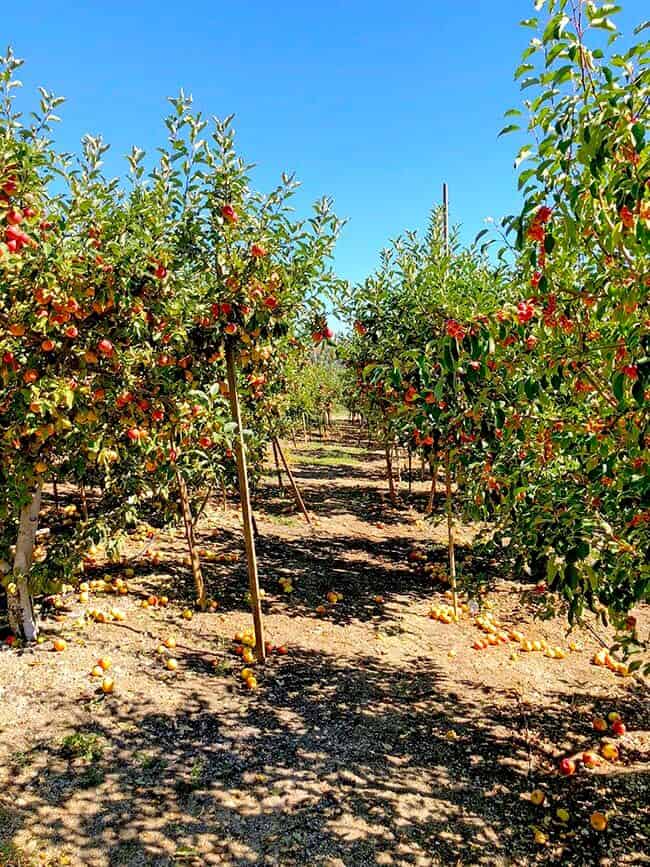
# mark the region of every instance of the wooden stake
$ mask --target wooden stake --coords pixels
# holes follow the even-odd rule
[[[205,592],[204,580],[202,575],[200,559],[196,547],[194,533],[194,525],[186,483],[179,470],[176,468],[176,477],[178,485],[186,538],[191,564],[192,572],[194,580],[198,605],[201,610],[205,610],[207,602]]]
[[[277,449],[277,445],[275,437],[271,441],[272,448],[275,466],[278,479],[278,484],[281,491],[284,491],[284,487]]]
[[[58,485],[55,478],[53,481],[53,494],[56,514],[59,515],[60,513],[60,502],[59,498]]]
[[[237,427],[236,454],[243,522],[243,527],[248,569],[249,585],[256,640],[256,654],[259,661],[264,662],[266,655],[257,562],[254,538],[246,455],[239,401],[237,391],[236,372],[233,344],[228,340],[226,344],[226,359],[232,417]]]
[[[455,553],[454,530],[452,504],[451,481],[451,463],[450,450],[447,448],[445,460],[446,507],[447,517],[449,565],[450,571],[450,579],[454,616],[457,616],[458,612]]]
[[[409,446],[408,453],[408,487],[409,497],[412,493],[412,452]]]
[[[275,445],[290,483],[295,498],[307,523],[312,526],[312,522],[306,508],[292,472],[287,462],[286,458],[278,440],[274,439]]]

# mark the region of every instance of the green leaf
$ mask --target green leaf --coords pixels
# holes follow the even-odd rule
[[[639,377],[634,383],[632,387],[632,395],[641,408],[645,405],[645,391],[643,382]]]
[[[612,388],[614,395],[619,402],[623,400],[624,390],[624,374],[619,371],[614,377],[612,381]]]
[[[528,63],[524,63],[515,69],[514,75],[515,81],[523,75],[523,74],[532,70],[535,68],[533,64]]]
[[[593,28],[602,29],[611,32],[617,32],[617,28],[613,21],[606,17],[599,17],[591,20],[590,24]]]
[[[497,137],[501,137],[503,135],[508,134],[512,132],[520,130],[522,128],[517,124],[509,124],[500,130]]]

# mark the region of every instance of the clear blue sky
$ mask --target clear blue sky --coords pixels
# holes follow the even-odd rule
[[[183,86],[205,113],[223,116],[235,111],[239,145],[246,158],[258,164],[254,183],[267,190],[283,170],[295,171],[303,183],[299,206],[327,193],[335,198],[337,213],[348,218],[335,263],[341,276],[357,282],[376,266],[378,250],[403,229],[422,227],[445,179],[450,187],[453,222],[461,222],[468,239],[484,226],[484,217],[506,214],[518,206],[512,162],[518,141],[508,136],[497,140],[504,110],[520,102],[512,74],[532,32],[519,27],[517,21],[532,14],[532,0],[413,0],[405,4],[382,0],[290,0],[237,2],[218,0],[163,0],[39,2],[22,1],[3,8],[3,41],[10,41],[17,55],[28,61],[20,76],[29,92],[40,84],[66,97],[59,146],[72,150],[85,132],[102,133],[113,149],[107,162],[111,173],[122,172],[119,158],[134,144],[151,150],[165,137],[161,119],[167,107],[165,98]],[[645,0],[626,0],[620,24],[630,29],[648,13]]]

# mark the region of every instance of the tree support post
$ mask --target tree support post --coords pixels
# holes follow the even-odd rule
[[[451,481],[451,460],[450,451],[448,448],[445,458],[446,509],[447,515],[448,539],[448,545],[450,577],[454,615],[456,617],[458,613],[458,607],[455,554],[454,530],[452,504]]]
[[[233,344],[228,340],[226,344],[226,360],[232,418],[236,425],[237,435],[235,446],[242,512],[244,537],[247,560],[250,593],[256,640],[256,657],[261,662],[265,662],[266,655],[256,552],[255,547],[246,455],[237,385]]]
[[[282,474],[279,461],[276,438],[274,437],[271,441],[272,448],[275,466],[278,480],[278,484],[281,491],[284,491],[284,487],[283,483]]]
[[[303,500],[292,472],[289,466],[283,451],[277,438],[274,438],[275,447],[280,457],[291,486],[296,501],[307,523],[311,526],[313,525]]]

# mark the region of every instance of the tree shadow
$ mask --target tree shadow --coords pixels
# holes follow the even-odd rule
[[[162,711],[146,698],[77,701],[63,695],[49,697],[69,735],[92,736],[102,745],[95,757],[67,755],[49,729],[0,770],[2,780],[0,844],[20,843],[28,835],[74,854],[74,863],[171,865],[183,863],[270,864],[526,864],[539,863],[596,864],[615,844],[618,863],[640,863],[646,841],[639,821],[647,793],[647,768],[633,738],[621,741],[622,762],[564,779],[554,769],[567,744],[582,749],[594,741],[589,726],[590,712],[605,713],[612,706],[584,695],[548,692],[543,701],[525,701],[513,691],[494,691],[488,695],[468,680],[455,690],[432,660],[395,665],[368,653],[346,658],[298,649],[288,657],[274,658],[259,675],[263,687],[257,692],[225,691],[223,680],[205,673],[175,682],[176,706]],[[616,707],[631,722],[648,727],[647,704],[633,692]],[[589,828],[589,813],[593,810],[614,811],[607,832],[599,834]],[[537,786],[547,794],[543,807],[533,806],[527,794]],[[530,826],[544,828],[549,844],[536,848]],[[572,816],[566,824],[553,817],[558,806],[567,808]]]

